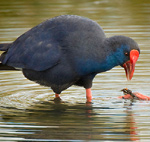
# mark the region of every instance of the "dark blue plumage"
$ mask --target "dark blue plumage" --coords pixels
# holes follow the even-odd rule
[[[100,26],[95,22],[87,18],[71,15],[63,15],[48,20],[40,24],[28,31],[22,35],[12,43],[5,46],[6,52],[2,55],[0,59],[2,63],[12,67],[21,68],[25,77],[42,85],[48,86],[52,88],[55,93],[60,94],[64,90],[73,85],[77,85],[85,87],[87,89],[92,87],[92,81],[96,74],[102,72],[109,70],[115,66],[119,65],[123,66],[126,61],[130,60],[130,51],[134,49],[140,52],[137,43],[129,37],[121,36],[117,36],[106,38],[105,34]],[[4,46],[0,46],[0,50],[4,50]]]

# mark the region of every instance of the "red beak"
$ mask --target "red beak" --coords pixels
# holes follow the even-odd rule
[[[136,50],[131,50],[130,53],[130,60],[123,64],[124,69],[125,69],[127,80],[131,80],[133,76],[136,62],[137,61],[139,56],[139,52]]]

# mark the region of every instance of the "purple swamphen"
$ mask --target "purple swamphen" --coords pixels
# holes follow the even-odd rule
[[[0,70],[4,70],[18,68],[22,69],[22,71],[25,77],[30,80],[45,86],[51,87],[51,89],[55,92],[55,96],[58,97],[61,92],[69,87],[73,85],[81,86],[85,88],[86,92],[87,102],[91,102],[92,98],[91,90],[93,78],[100,72],[104,72],[111,69],[116,66],[120,65],[125,69],[126,75],[128,80],[131,80],[134,72],[135,64],[140,54],[140,50],[137,43],[132,39],[128,37],[124,36],[113,36],[107,39],[103,30],[96,22],[84,17],[72,15],[63,15],[50,19],[49,19],[31,29],[22,35],[13,42],[12,43],[0,44],[0,50],[4,51],[0,58]]]

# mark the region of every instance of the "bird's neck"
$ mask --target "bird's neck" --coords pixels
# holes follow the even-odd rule
[[[109,70],[116,66],[121,65],[120,58],[122,62],[122,56],[121,52],[124,47],[123,45],[121,48],[115,48],[115,45],[111,44],[114,42],[115,43],[114,39],[110,38],[106,38],[101,44],[101,45],[99,48],[98,46],[93,48],[92,51],[88,52],[89,54],[85,56],[81,56],[78,60],[80,73],[84,74],[97,73],[104,72]]]
[[[105,58],[103,58],[103,61],[99,55],[99,60],[95,61],[95,63],[93,62],[91,66],[95,66],[95,72],[97,72],[98,73],[107,71],[113,68],[114,67],[119,65],[117,61],[116,60],[115,55],[114,57],[115,53],[111,53],[107,52],[109,54],[105,54]]]
[[[109,70],[118,65],[118,63],[117,63],[114,55],[115,53],[108,52],[104,52],[100,51],[102,52],[96,53],[96,56],[93,58],[87,58],[85,62],[85,59],[82,59],[82,57],[80,58],[81,60],[80,59],[81,63],[80,61],[81,65],[80,63],[81,70],[80,68],[81,73],[85,75],[85,74],[96,73],[104,72]]]

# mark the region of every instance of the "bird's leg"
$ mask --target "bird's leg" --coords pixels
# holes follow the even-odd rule
[[[55,94],[55,98],[60,98],[59,94]]]
[[[89,89],[86,89],[86,95],[87,103],[91,103],[92,101],[92,97],[91,88],[87,88]]]
[[[55,94],[54,103],[58,104],[61,103],[61,99],[59,95],[60,94]]]

